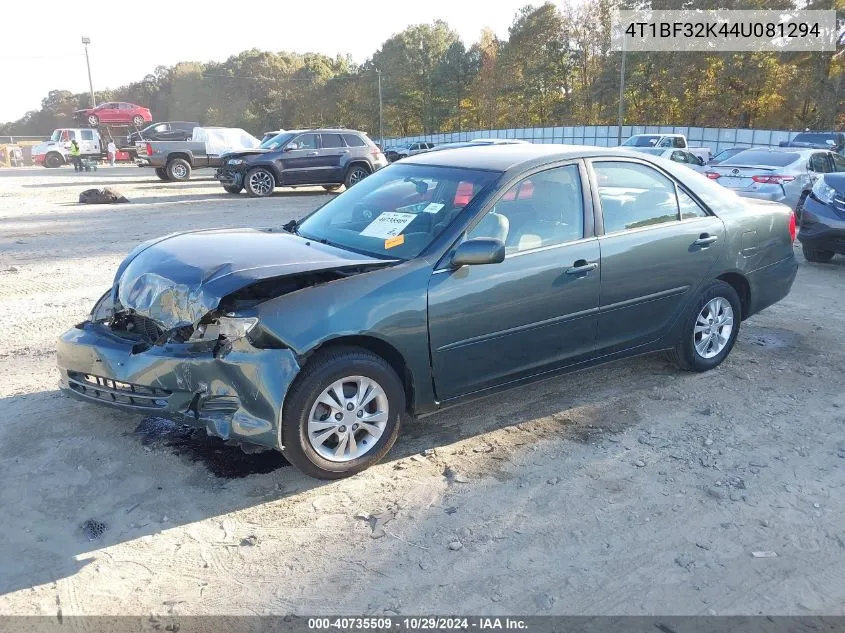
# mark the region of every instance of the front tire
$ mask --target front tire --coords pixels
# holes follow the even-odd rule
[[[344,182],[344,184],[347,190],[371,174],[368,167],[356,164],[351,166],[348,170]]]
[[[701,372],[713,369],[724,361],[734,346],[738,334],[741,318],[741,305],[738,294],[732,286],[721,280],[716,280],[707,286],[688,310],[683,319],[680,338],[668,356],[679,368],[688,371]]]
[[[163,181],[169,181],[169,178],[167,172],[164,168],[155,168],[154,171],[157,177]]]
[[[65,164],[65,160],[60,154],[56,153],[49,153],[45,158],[44,165],[48,168],[57,168]]]
[[[242,186],[234,186],[224,185],[223,187],[226,192],[230,194],[239,194],[243,188]]]
[[[396,373],[384,359],[364,349],[352,347],[340,347],[319,352],[312,358],[287,395],[282,420],[283,455],[304,474],[321,479],[340,479],[360,472],[381,460],[394,444],[399,434],[406,403],[403,385]]]
[[[254,197],[269,197],[273,193],[275,186],[275,179],[272,173],[268,169],[261,167],[256,167],[247,173],[244,180],[245,188],[249,196]]]
[[[186,159],[179,158],[169,160],[165,168],[168,178],[173,181],[186,181],[190,179],[191,173],[191,165]]]
[[[808,262],[819,263],[827,263],[831,261],[836,253],[832,251],[820,249],[815,249],[806,245],[802,245],[802,251],[805,258]]]

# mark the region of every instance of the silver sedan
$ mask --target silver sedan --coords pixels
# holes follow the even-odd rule
[[[764,148],[751,148],[737,154],[721,164],[707,167],[707,176],[721,185],[734,191],[741,196],[784,203],[799,213],[815,181],[820,175],[845,170],[845,163],[832,152],[824,150],[808,150],[798,149],[780,150]]]

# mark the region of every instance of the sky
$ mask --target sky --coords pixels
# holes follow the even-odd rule
[[[160,65],[172,65],[181,61],[221,61],[250,47],[273,51],[317,52],[329,55],[350,54],[356,62],[364,62],[386,39],[410,25],[442,19],[458,32],[468,46],[477,40],[482,28],[488,27],[504,38],[519,8],[531,2],[527,0],[372,0],[361,2],[346,0],[277,0],[269,2],[208,0],[193,2],[183,12],[174,1],[142,0],[138,3],[119,0],[91,5],[70,0],[15,0],[3,9],[6,26],[3,33],[3,50],[0,54],[0,122],[18,120],[26,111],[39,109],[41,101],[52,88],[81,92],[89,90],[82,36],[90,37],[89,53],[94,90],[113,88],[141,79]],[[238,18],[238,8],[243,9],[244,17]]]

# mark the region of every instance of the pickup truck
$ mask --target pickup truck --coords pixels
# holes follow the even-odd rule
[[[256,138],[239,128],[208,128],[198,127],[193,130],[190,141],[141,141],[136,143],[137,154],[136,163],[140,167],[153,167],[157,176],[164,181],[188,181],[194,169],[221,167],[225,162],[225,155],[234,151],[257,148],[260,143]]]
[[[710,160],[712,154],[710,148],[702,147],[690,147],[685,136],[681,134],[640,134],[631,136],[620,146],[633,149],[638,148],[683,149],[702,159],[705,163]]]
[[[101,157],[105,148],[98,131],[90,128],[61,128],[53,131],[49,140],[34,146],[32,150],[32,159],[35,164],[50,168],[57,168],[69,163],[71,140],[77,140],[81,155],[85,157]]]

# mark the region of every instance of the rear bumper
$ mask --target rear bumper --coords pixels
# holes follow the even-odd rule
[[[755,314],[779,301],[788,295],[795,280],[798,267],[798,263],[793,253],[789,257],[748,274],[748,279],[750,288],[751,304],[749,308],[749,316]]]
[[[828,250],[841,254],[845,254],[845,217],[840,217],[838,213],[829,205],[819,202],[813,196],[806,198],[801,215],[799,231],[797,238],[804,245],[821,250]]]
[[[290,349],[256,349],[244,340],[237,341],[228,353],[215,354],[208,346],[172,345],[154,346],[142,351],[132,351],[136,343],[118,337],[102,325],[87,322],[61,335],[57,347],[57,361],[60,373],[60,388],[67,395],[86,402],[104,405],[127,412],[158,416],[205,429],[209,434],[226,439],[232,438],[273,448],[282,449],[280,429],[282,408],[286,392],[299,370],[295,355]]]

